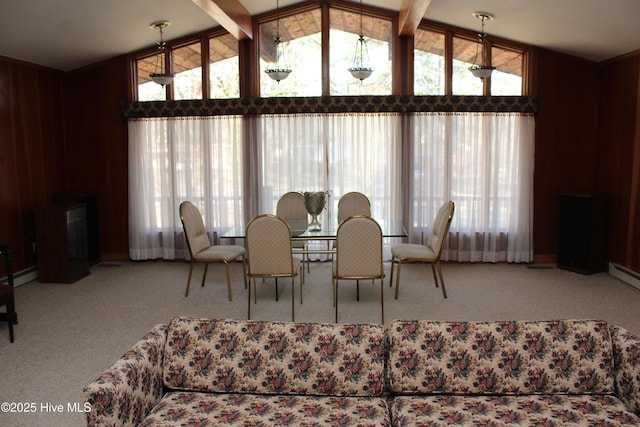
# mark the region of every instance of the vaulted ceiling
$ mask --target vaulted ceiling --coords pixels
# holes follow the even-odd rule
[[[160,20],[170,20],[172,25],[165,30],[165,39],[172,39],[199,32],[220,25],[193,0],[120,0],[98,1],[74,0],[26,0],[22,1],[3,1],[0,10],[0,55],[66,71],[153,45],[157,40],[157,32],[149,28],[149,23]],[[473,15],[474,11],[490,12],[496,17],[485,26],[487,33],[507,39],[553,50],[598,62],[640,49],[640,25],[636,24],[640,12],[640,0],[535,0],[430,0],[423,17],[427,19],[477,31],[480,23]],[[276,0],[206,0],[227,5],[239,1],[252,17],[276,8]],[[363,0],[364,4],[397,12],[411,4],[412,0]],[[280,0],[280,8],[297,3],[299,0]]]

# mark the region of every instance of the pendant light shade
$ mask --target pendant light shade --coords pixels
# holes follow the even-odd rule
[[[496,67],[492,66],[489,61],[486,52],[486,34],[484,30],[485,22],[494,18],[492,14],[484,12],[474,12],[474,16],[482,21],[481,28],[481,33],[478,34],[478,43],[476,49],[476,55],[474,59],[474,64],[468,70],[476,77],[482,79],[489,78]],[[480,63],[478,63],[478,50],[481,50]]]

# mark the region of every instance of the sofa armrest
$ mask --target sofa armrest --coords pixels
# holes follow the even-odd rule
[[[616,394],[626,405],[638,415],[640,415],[640,339],[621,327],[615,326],[610,326],[613,345]]]
[[[163,394],[162,362],[166,337],[167,325],[158,325],[153,328],[112,366],[102,374],[93,382],[83,389],[83,402],[90,404],[90,410],[87,414],[87,426],[136,426],[158,402]]]

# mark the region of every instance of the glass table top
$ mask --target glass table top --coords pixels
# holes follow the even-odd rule
[[[335,240],[338,227],[337,221],[322,222],[321,230],[317,231],[311,231],[306,228],[306,222],[301,220],[287,220],[292,232],[292,239],[297,240]],[[408,237],[401,220],[387,220],[374,218],[380,226],[384,237]],[[220,235],[221,238],[244,238],[246,231],[246,225],[237,225]]]

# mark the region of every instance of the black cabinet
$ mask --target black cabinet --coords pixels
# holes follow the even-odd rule
[[[36,210],[36,239],[38,274],[39,282],[72,283],[89,274],[88,230],[87,225],[87,205],[83,203],[72,202],[68,203],[58,203]]]
[[[595,195],[561,194],[560,199],[558,255],[558,267],[585,274],[592,274],[606,270],[607,244],[607,219],[608,203],[606,195]]]

